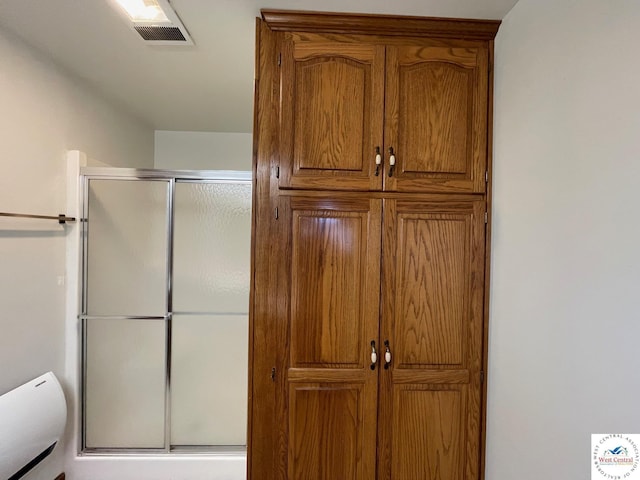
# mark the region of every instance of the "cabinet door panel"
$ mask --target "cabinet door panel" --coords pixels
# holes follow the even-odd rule
[[[461,196],[456,199],[439,201],[385,200],[383,234],[383,262],[381,338],[388,340],[392,355],[391,367],[381,372],[379,402],[379,478],[386,480],[393,478],[431,480],[476,480],[479,454],[480,400],[481,393],[480,372],[482,363],[484,271],[484,201]]]
[[[422,386],[402,385],[396,387],[393,396],[393,430],[396,434],[393,445],[391,478],[407,480],[460,480],[464,479],[461,459],[464,451],[465,430],[462,426],[464,422],[464,393],[458,389],[440,388],[436,386]]]
[[[290,388],[290,436],[289,459],[289,480],[332,480],[339,479],[350,480],[373,479],[375,474],[375,405],[376,397],[375,386],[369,382],[360,384],[293,384]]]
[[[365,368],[370,340],[377,338],[379,285],[380,201],[367,199],[342,201],[325,198],[314,199],[294,197],[291,201],[291,367],[342,368]]]
[[[310,42],[307,35],[304,40],[291,37],[284,44],[282,66],[282,92],[281,167],[280,186],[286,188],[317,188],[369,190],[381,188],[381,176],[375,176],[375,148],[382,145],[382,123],[384,68],[384,46],[331,42],[319,38]]]
[[[363,348],[358,334],[363,328],[362,305],[351,300],[363,297],[362,286],[359,282],[359,274],[364,266],[361,247],[365,245],[363,218],[357,214],[331,212],[330,214],[315,212],[294,212],[293,237],[305,243],[295,242],[292,254],[292,365],[299,366],[313,365],[322,366],[341,364],[345,366],[357,366],[361,361],[359,353]]]
[[[466,309],[469,274],[469,257],[468,241],[471,228],[469,216],[462,213],[430,213],[423,212],[401,214],[397,219],[397,253],[402,257],[397,259],[396,286],[402,290],[396,291],[396,306],[398,322],[395,326],[397,339],[395,347],[396,366],[400,367],[416,365],[460,365],[463,361],[465,329],[464,314]]]
[[[332,193],[328,195],[281,197],[281,215],[279,221],[284,223],[287,248],[283,256],[289,267],[287,313],[289,325],[286,346],[286,379],[288,406],[282,401],[282,415],[288,426],[287,453],[289,479],[374,479],[375,470],[377,397],[378,370],[371,370],[371,340],[378,342],[381,226],[381,200]]]
[[[387,65],[385,146],[394,148],[397,163],[393,176],[385,176],[385,190],[404,191],[484,192],[486,161],[487,68],[488,56],[486,48],[463,48],[435,46],[388,46],[387,51]]]
[[[400,117],[399,130],[401,131],[399,149],[403,155],[403,173],[421,173],[428,169],[435,173],[465,174],[467,161],[470,155],[470,135],[468,119],[473,108],[471,94],[473,90],[472,70],[445,62],[426,62],[419,64],[400,69],[400,105],[406,114]]]
[[[362,166],[364,141],[362,142],[364,122],[367,113],[365,108],[366,72],[358,62],[340,57],[310,59],[296,67],[295,102],[297,106],[295,113],[295,121],[296,131],[294,149],[294,164],[296,170],[360,171]]]

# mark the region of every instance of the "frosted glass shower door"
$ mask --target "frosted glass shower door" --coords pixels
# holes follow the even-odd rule
[[[161,180],[136,180],[90,179],[88,187],[87,237],[87,259],[85,311],[88,315],[163,316],[167,314],[167,275],[169,182]]]
[[[166,454],[183,450],[203,452],[242,450],[246,443],[248,363],[248,312],[249,300],[252,185],[249,174],[242,172],[182,172],[116,169],[87,169],[84,175],[82,321],[83,396],[82,451],[89,454]]]
[[[85,448],[120,449],[163,449],[165,442],[165,380],[166,364],[165,347],[165,320],[99,319],[88,319],[86,328],[87,367]]]
[[[170,182],[166,180],[138,180],[88,179],[85,209],[85,266],[83,311],[84,333],[84,447],[90,449],[165,449],[165,437],[167,357],[168,283]]]
[[[246,445],[248,343],[248,322],[251,222],[251,183],[247,181],[178,182],[175,187],[174,209],[173,302],[171,364],[171,446],[188,446]]]

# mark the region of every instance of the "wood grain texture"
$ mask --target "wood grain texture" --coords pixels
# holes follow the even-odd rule
[[[278,81],[272,64],[278,49],[276,35],[259,19],[256,26],[256,72],[254,114],[252,231],[251,263],[252,273],[250,289],[249,336],[249,364],[247,460],[247,477],[253,480],[269,480],[277,478],[275,474],[278,470],[276,456],[278,439],[276,393],[275,385],[270,378],[271,369],[277,365],[277,347],[278,343],[276,317],[277,309],[276,296],[278,277],[277,265],[270,262],[279,246],[262,240],[274,236],[272,211],[278,184],[272,185],[270,173],[273,169],[272,160],[277,147],[276,136],[271,126],[276,121],[277,115],[273,95]]]
[[[434,43],[432,39],[411,39],[406,45],[357,43],[352,36],[303,34],[288,34],[283,50],[281,158],[282,166],[281,187],[347,190],[377,190],[384,184],[385,191],[484,192],[486,161],[487,46],[483,42],[464,47],[457,41]],[[374,176],[376,147],[380,147],[387,175]],[[393,176],[388,174],[390,146],[396,151],[397,165]],[[384,124],[384,143],[381,132]]]
[[[465,430],[463,426],[465,404],[463,392],[454,390],[429,388],[396,387],[394,394],[394,408],[393,429],[396,433],[393,445],[393,459],[391,473],[391,479],[414,480],[462,480],[464,465],[464,444]]]
[[[463,48],[452,45],[448,47],[425,45],[388,46],[385,103],[385,148],[393,147],[396,152],[397,165],[394,176],[385,178],[384,190],[400,191],[483,192],[485,187],[484,174],[486,163],[485,139],[486,135],[486,84],[481,77],[486,77],[486,46]]]
[[[488,255],[489,238],[483,220],[490,184],[485,191],[485,169],[490,169],[491,149],[492,39],[500,23],[372,16],[266,12],[270,25],[258,21],[254,158],[255,162],[251,350],[248,479],[342,478],[479,480],[485,425],[485,387],[480,380],[480,371],[486,368]],[[375,145],[380,145],[388,162],[387,146],[395,147],[399,164],[393,179],[372,176]],[[389,339],[394,358],[389,369],[368,369],[368,342],[375,337],[382,358],[384,340]],[[403,129],[416,139],[406,148],[428,152],[432,159],[424,164],[421,157],[405,158],[398,139]],[[399,244],[416,259],[414,263],[400,262]],[[346,281],[355,270],[363,272],[365,285]],[[347,155],[339,163],[331,153],[334,144]],[[296,138],[296,127],[314,132],[311,138]],[[405,330],[415,336],[411,344],[400,338]],[[455,279],[452,289],[438,272]],[[431,310],[444,313],[436,317],[425,316]],[[404,117],[400,104],[413,111]],[[311,329],[299,314],[312,321]],[[356,246],[368,253],[355,254]],[[389,89],[399,93],[389,98]]]
[[[361,368],[342,368],[338,369],[334,368],[299,368],[293,367],[288,369],[287,374],[287,380],[290,382],[340,382],[344,383],[357,382],[362,380],[363,372]]]
[[[385,35],[383,31],[370,34],[360,34],[347,32],[343,33],[319,32],[292,31],[284,33],[286,37],[291,39],[297,43],[313,42],[319,44],[323,42],[348,42],[354,45],[363,44],[367,44],[401,46],[407,46],[412,45],[424,47],[426,46],[462,49],[474,49],[480,47],[486,47],[488,42],[484,40],[479,40],[455,38],[422,37],[418,36],[391,36]]]
[[[443,37],[448,38],[465,38],[489,40],[494,39],[501,22],[497,20],[479,20],[381,15],[320,12],[310,12],[286,10],[261,9],[261,15],[273,31],[301,31],[370,34],[378,34],[382,32],[386,35]]]
[[[290,35],[284,45],[282,64],[282,119],[281,146],[282,150],[280,187],[297,188],[321,188],[366,190],[381,187],[381,176],[374,176],[376,145],[381,147],[384,69],[384,46],[344,41],[297,41]]]
[[[391,373],[392,377],[392,381],[394,385],[403,384],[468,384],[471,380],[470,372],[465,369],[436,369],[432,370],[420,369],[410,369],[394,368]]]
[[[280,197],[282,230],[287,239],[286,253],[289,283],[287,296],[289,336],[284,346],[289,356],[286,382],[288,394],[288,479],[331,479],[340,478],[371,479],[375,477],[377,394],[378,371],[370,370],[370,340],[378,340],[379,317],[381,200],[335,193],[309,196],[304,193]]]
[[[491,233],[492,229],[492,176],[493,126],[493,92],[494,76],[492,67],[494,63],[494,44],[492,40],[489,44],[489,63],[487,117],[487,170],[486,209],[488,216],[485,239],[485,273],[484,282],[485,286],[484,305],[483,357],[481,367],[484,372],[484,380],[481,393],[481,445],[480,468],[480,479],[485,480],[486,446],[487,389],[488,363],[488,351],[490,300]]]
[[[465,316],[469,273],[468,268],[469,218],[462,215],[419,213],[403,213],[398,215],[396,255],[396,283],[392,287],[396,293],[395,354],[397,368],[432,365],[459,365],[463,363],[464,348],[463,340],[466,336]]]
[[[299,197],[287,198],[291,224],[290,231],[291,258],[290,267],[291,288],[290,313],[290,367],[341,368],[368,368],[368,352],[370,341],[378,338],[378,309],[376,305],[379,293],[380,201],[365,198],[349,200],[326,196],[321,198]]]
[[[359,384],[345,384],[341,385],[329,384],[294,384],[290,391],[290,445],[289,478],[293,480],[373,480],[375,476],[375,385]]]
[[[483,255],[484,229],[484,203],[481,198],[470,196],[449,197],[450,201],[419,200],[408,196],[385,200],[384,258],[383,303],[385,308],[383,321],[389,335],[394,337],[394,368],[430,368],[448,365],[466,369],[470,362],[476,367],[475,358],[480,352],[469,350],[470,329],[482,329],[482,303],[483,287],[477,278],[482,278],[484,266],[479,255]]]
[[[296,107],[294,160],[295,170],[309,169],[320,170],[338,170],[357,171],[362,170],[364,128],[369,119],[365,99],[370,81],[370,76],[363,65],[349,59],[337,58],[315,59],[296,65],[296,76],[295,101]]]
[[[341,212],[307,212],[294,212],[292,237],[293,241],[292,255],[291,366],[326,366],[331,365],[350,367],[361,365],[363,345],[360,333],[363,329],[362,288],[366,285],[361,281],[366,263],[366,217],[358,211],[355,215]]]
[[[484,200],[484,195],[478,194],[471,195],[455,193],[448,194],[444,193],[417,193],[372,191],[364,193],[355,191],[351,192],[345,192],[339,191],[340,198],[363,199],[361,198],[387,200],[404,200],[411,199],[417,202],[435,204],[440,205],[447,202],[456,203],[466,203],[470,201],[480,200]],[[304,196],[310,198],[326,198],[328,193],[326,190],[304,190]],[[278,194],[280,198],[300,196],[301,190],[280,189]]]
[[[379,402],[379,478],[386,480],[394,478],[452,478],[476,480],[478,473],[481,387],[479,377],[483,345],[484,201],[481,196],[458,196],[449,201],[420,201],[413,196],[384,200],[383,276],[382,293],[383,313],[381,327],[382,338],[389,339],[394,358],[389,370],[381,374]],[[459,409],[458,457],[447,457],[440,477],[420,476],[431,469],[426,458],[415,458],[415,465],[407,460],[407,453],[398,446],[411,439],[405,429],[427,432],[438,419],[428,415],[445,415],[430,411],[434,397],[416,395],[422,399],[425,413],[414,417],[412,427],[405,427],[399,409],[407,408],[398,396],[399,392],[414,391],[434,391],[447,390],[465,392],[459,397],[460,407],[446,406],[442,402],[453,397],[437,394],[440,412]],[[438,441],[429,437],[429,443]],[[445,422],[453,421],[446,416]]]
[[[473,80],[471,70],[444,62],[430,62],[402,68],[400,72],[401,111],[406,113],[401,116],[400,129],[401,133],[398,148],[403,157],[402,173],[423,173],[466,174],[470,150],[470,120],[473,109],[472,98]]]

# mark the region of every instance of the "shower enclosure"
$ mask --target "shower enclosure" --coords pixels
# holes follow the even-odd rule
[[[198,172],[91,168],[83,170],[83,262],[81,311],[82,337],[82,419],[81,450],[86,453],[144,453],[244,451],[247,405],[247,369],[251,187],[250,172]]]

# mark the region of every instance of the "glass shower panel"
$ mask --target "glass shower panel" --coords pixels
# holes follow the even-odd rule
[[[250,266],[251,214],[251,182],[210,181],[206,182],[177,182],[175,187],[174,212],[172,356],[171,373],[171,444],[175,446],[192,445],[245,445],[246,439],[248,346],[248,313]]]
[[[164,448],[166,354],[166,320],[100,319],[86,319],[86,339],[85,442],[86,448]]]
[[[203,452],[215,446],[244,446],[246,442],[248,355],[248,322],[251,222],[251,181],[246,179],[188,178],[181,180],[172,175],[148,177],[144,173],[129,177],[97,173],[86,178],[84,277],[84,341],[83,345],[84,373],[83,448],[92,453],[111,450],[165,452],[172,447],[204,447]]]
[[[234,315],[174,315],[172,325],[171,428],[171,444],[175,446],[192,445],[246,445],[247,416],[248,323],[246,314]]]
[[[90,179],[88,188],[87,239],[88,249],[87,254],[86,313],[90,315],[161,316],[166,315],[167,297],[168,204],[170,182],[165,180],[138,180]]]
[[[247,182],[224,183],[220,182],[177,182],[175,188],[173,290],[173,312],[244,313],[248,312],[249,292],[251,224],[251,184]]]

